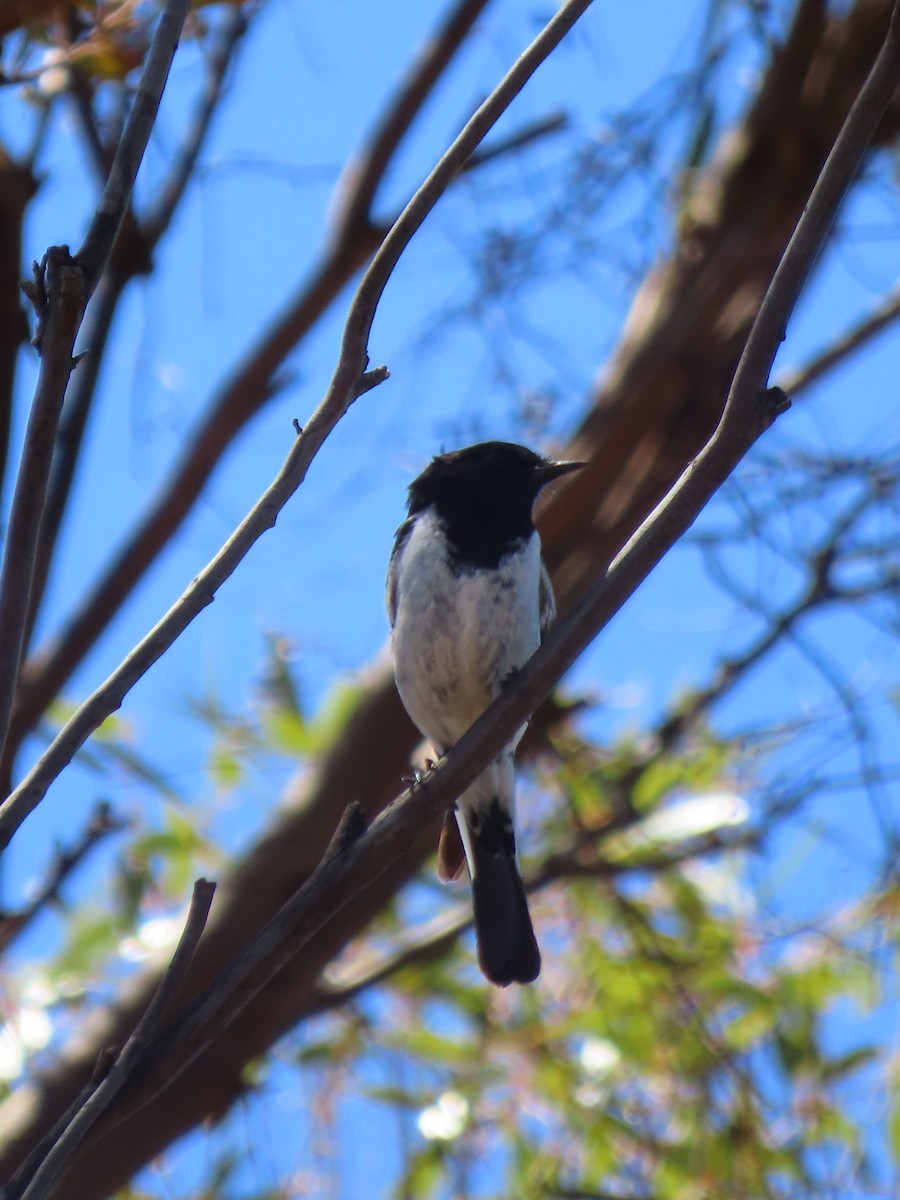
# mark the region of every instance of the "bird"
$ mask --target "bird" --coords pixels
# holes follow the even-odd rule
[[[387,576],[386,593],[395,681],[406,712],[440,758],[455,744],[529,659],[555,615],[555,599],[531,513],[538,494],[547,484],[586,465],[577,461],[554,461],[513,442],[488,441],[437,455],[408,487],[408,516],[396,533]],[[438,875],[445,882],[457,877],[466,862],[471,880],[478,960],[486,979],[499,986],[534,982],[540,973],[541,959],[518,866],[515,830],[515,754],[524,726],[460,797],[444,822],[438,853]]]

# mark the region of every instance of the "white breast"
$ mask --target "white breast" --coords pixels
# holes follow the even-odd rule
[[[539,538],[536,533],[502,561],[498,569],[454,573],[448,561],[439,523],[432,512],[421,513],[395,561],[397,607],[394,625],[393,646],[396,680],[404,704],[418,727],[441,751],[456,741],[499,692],[505,680],[530,657],[540,642],[539,596],[541,569]]]

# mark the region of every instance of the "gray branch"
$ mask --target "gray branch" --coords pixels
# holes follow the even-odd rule
[[[40,1163],[21,1195],[22,1200],[45,1200],[78,1147],[129,1077],[144,1047],[154,1035],[172,999],[182,984],[206,924],[216,885],[203,879],[196,881],[185,926],[170,964],[156,992],[133,1033],[104,1077],[85,1099]]]
[[[35,265],[33,281],[26,289],[39,317],[34,341],[41,354],[41,366],[11,506],[9,528],[0,574],[0,755],[5,747],[15,690],[18,683],[30,605],[38,542],[60,412],[74,362],[73,349],[86,306],[109,257],[117,233],[128,204],[189,5],[189,0],[167,0],[152,40],[135,99],[105,187],[78,255],[73,259],[66,247],[51,247],[39,268]]]
[[[221,549],[152,630],[138,644],[101,686],[79,707],[41,757],[0,808],[0,848],[6,846],[23,820],[41,802],[49,787],[103,720],[120,706],[128,692],[208,604],[262,534],[274,525],[278,515],[303,481],[309,466],[329,434],[359,396],[388,377],[385,367],[366,372],[368,337],[379,301],[401,254],[468,158],[538,68],[589,6],[592,0],[571,0],[552,18],[462,130],[395,222],[365,273],[348,313],[337,367],[327,393],[295,443],[279,475]]]

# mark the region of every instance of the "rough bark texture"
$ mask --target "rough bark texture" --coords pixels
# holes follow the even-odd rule
[[[801,2],[794,26],[745,122],[721,145],[712,166],[699,179],[681,219],[677,250],[644,283],[629,314],[622,338],[591,408],[568,451],[592,464],[557,492],[542,513],[541,526],[563,608],[608,561],[701,447],[718,420],[738,354],[780,256],[843,118],[878,50],[888,15],[884,0],[860,0],[845,18],[826,20],[822,2]],[[110,1194],[178,1135],[225,1111],[244,1088],[241,1069],[299,1021],[329,1003],[319,979],[323,968],[417,869],[436,844],[437,829],[427,829],[401,862],[337,916],[216,1043],[170,1087],[136,1112],[128,1110],[136,1088],[128,1088],[55,1193],[59,1200],[89,1200]],[[369,815],[379,811],[395,793],[416,739],[383,663],[372,674],[365,696],[333,750],[316,772],[299,781],[271,829],[222,886],[187,992],[199,990],[313,869],[348,801],[356,799]],[[100,1049],[121,1042],[134,1025],[157,978],[149,973],[120,997],[115,1007],[97,1013],[55,1068],[0,1106],[0,1180],[7,1176],[90,1075]]]

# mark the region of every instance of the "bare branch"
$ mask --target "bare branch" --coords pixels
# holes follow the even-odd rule
[[[401,142],[439,80],[467,37],[474,23],[487,6],[489,0],[458,0],[414,63],[408,75],[403,79],[368,142],[362,156],[348,164],[336,189],[337,195],[343,199],[336,208],[334,241],[346,242],[372,224],[372,208],[376,193]]]
[[[85,1100],[52,1147],[44,1157],[30,1181],[20,1180],[22,1200],[44,1200],[85,1137],[129,1077],[142,1050],[155,1033],[170,1003],[183,981],[206,924],[216,885],[203,879],[196,881],[184,930],[170,964],[152,1000],[134,1031],[104,1078]]]
[[[356,272],[366,263],[385,236],[387,226],[375,223],[369,210],[364,221],[360,219],[361,204],[345,177],[338,187],[346,193],[337,224],[343,235],[332,235],[324,253],[277,320],[226,377],[194,431],[193,438],[138,528],[132,533],[52,644],[38,649],[24,664],[14,709],[5,766],[9,774],[9,761],[23,738],[96,641],[185,518],[228,447],[247,422],[278,389],[277,373],[288,354],[325,312]],[[460,45],[464,27],[473,23],[486,0],[460,0],[416,61],[412,71],[386,109],[355,168],[355,186],[367,193],[370,206],[377,189],[376,164],[383,176],[418,110],[409,106],[413,96],[422,105],[448,67]],[[149,229],[157,228],[151,213]]]
[[[43,598],[63,518],[65,514],[109,334],[121,297],[133,276],[150,271],[153,251],[167,230],[186,189],[207,136],[220,99],[225,76],[247,26],[246,13],[237,6],[225,14],[224,25],[209,60],[206,83],[198,108],[171,173],[146,220],[139,220],[129,206],[109,261],[88,309],[82,339],[89,348],[88,359],[76,376],[60,420],[45,510],[40,529],[25,646],[30,644],[32,628]],[[79,110],[98,168],[105,179],[107,154],[99,139],[85,86],[74,88]]]
[[[190,0],[168,0],[154,34],[128,124],[117,149],[110,176],[78,256],[74,260],[66,247],[53,247],[48,252],[28,292],[39,313],[35,342],[41,352],[42,362],[11,508],[9,529],[0,576],[0,755],[5,747],[14,693],[18,682],[29,611],[37,545],[60,410],[73,363],[73,347],[88,300],[105,265],[129,201],[136,173],[146,146]]]
[[[794,397],[817,381],[837,364],[861,347],[896,320],[900,314],[900,289],[894,289],[871,312],[804,365],[789,373],[779,381],[779,385],[789,396]]]
[[[29,645],[35,620],[44,594],[58,537],[75,473],[90,410],[103,360],[103,354],[120,299],[129,277],[114,271],[106,271],[101,279],[86,314],[83,334],[90,349],[69,385],[65,404],[57,429],[45,502],[36,548],[28,615],[23,641],[23,648]]]
[[[86,827],[74,843],[64,848],[57,848],[46,879],[28,905],[22,910],[5,914],[0,920],[0,953],[4,953],[16,937],[50,904],[59,901],[61,888],[69,877],[99,843],[111,834],[128,828],[130,822],[114,814],[108,802],[102,801],[96,805]]]
[[[152,209],[141,222],[142,230],[150,245],[155,246],[165,233],[191,179],[211,126],[212,118],[218,110],[226,75],[247,28],[248,18],[244,9],[236,5],[227,12],[215,46],[209,56],[205,88],[169,178],[164,185]]]
[[[38,334],[41,351],[41,367],[29,418],[12,502],[0,576],[0,754],[6,739],[14,694],[19,675],[27,623],[36,549],[60,409],[72,366],[72,352],[85,301],[82,276],[66,247],[51,247],[39,269],[35,263],[35,280],[30,293],[39,315]]]
[[[133,103],[102,194],[77,257],[84,276],[88,296],[93,291],[109,257],[117,233],[130,201],[134,183],[155,119],[189,6],[189,0],[167,0],[157,24]]]
[[[29,203],[37,191],[38,181],[33,170],[33,161],[27,156],[19,162],[0,145],[0,263],[2,267],[0,278],[0,486],[5,478],[12,416],[14,388],[19,352],[28,337],[28,324],[23,307],[19,282],[22,254],[22,226]]]
[[[138,644],[110,677],[80,706],[22,782],[0,807],[0,846],[6,846],[20,824],[45,795],[48,787],[100,723],[123,702],[124,696],[206,605],[262,534],[274,525],[278,514],[302,482],[310,464],[326,438],[358,396],[388,375],[384,367],[365,374],[368,359],[367,341],[378,302],[401,254],[465,161],[536,70],[585,11],[592,0],[571,0],[552,18],[462,130],[398,218],[367,269],[347,316],[338,364],[328,391],[293,447],[279,475],[214,558],[149,634]]]

